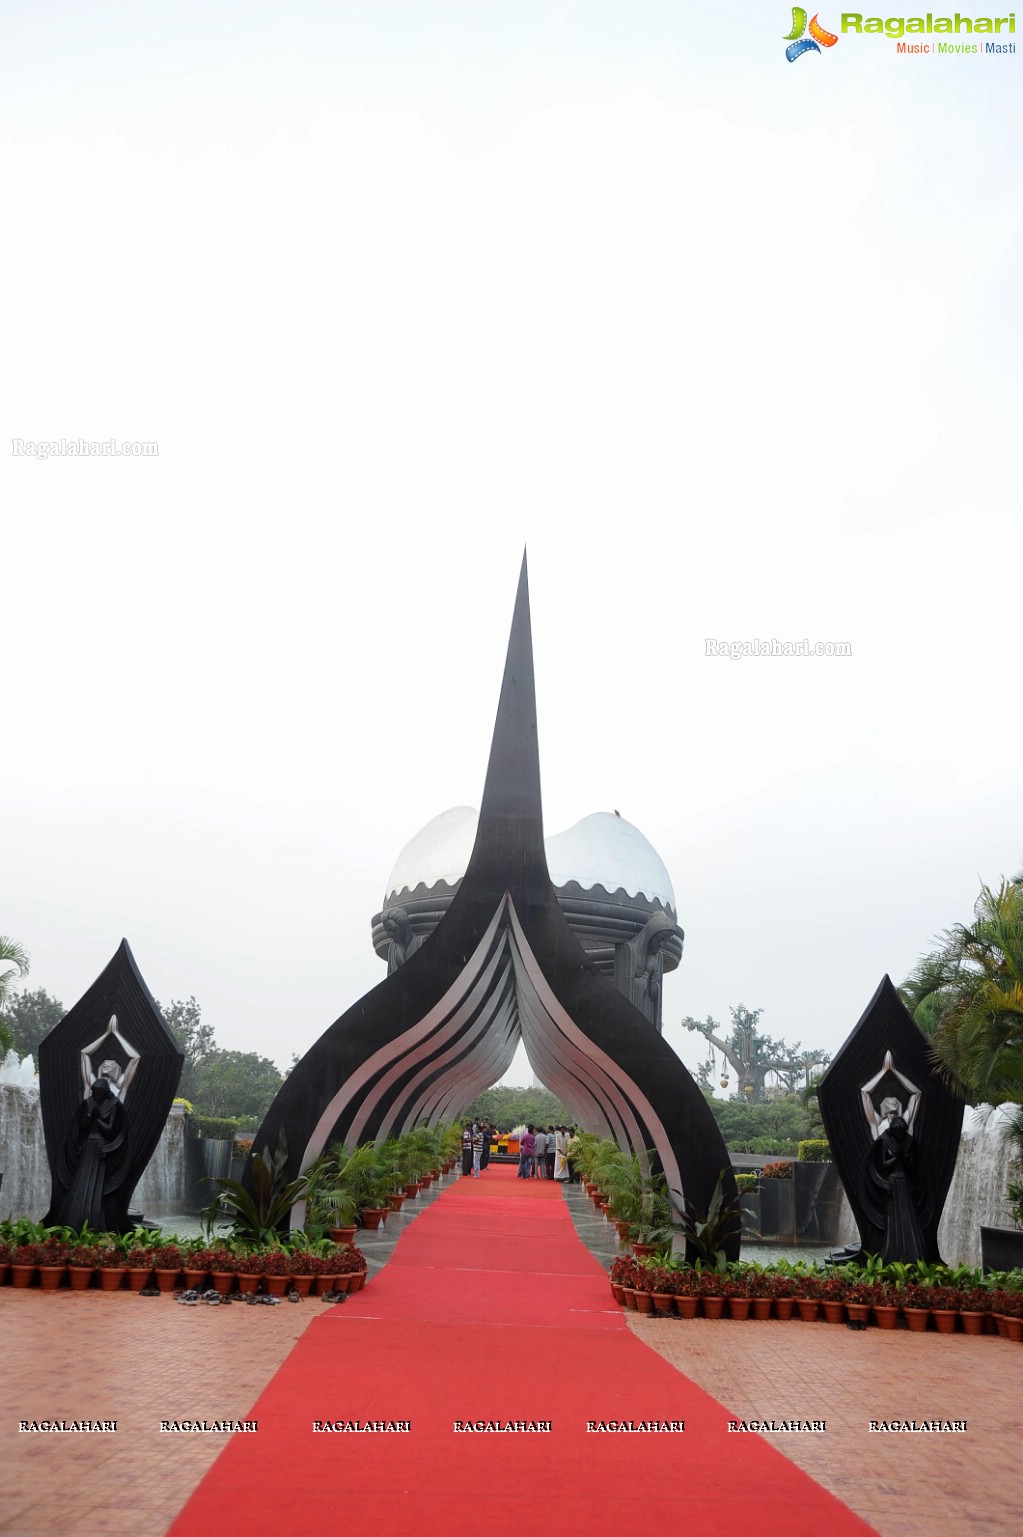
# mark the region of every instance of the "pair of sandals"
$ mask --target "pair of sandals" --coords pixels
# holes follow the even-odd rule
[[[192,1306],[196,1305],[200,1302],[204,1302],[210,1305],[229,1305],[231,1300],[228,1296],[222,1296],[213,1288],[203,1291],[192,1289],[188,1289],[176,1294],[175,1300],[183,1305]]]

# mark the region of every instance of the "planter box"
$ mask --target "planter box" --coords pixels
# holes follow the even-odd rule
[[[997,1228],[980,1226],[982,1267],[985,1272],[991,1270],[999,1271],[1023,1267],[1023,1230],[1012,1228]]]
[[[195,1215],[210,1204],[215,1192],[214,1180],[230,1177],[234,1139],[187,1138],[185,1144],[186,1166],[186,1191],[184,1210]]]
[[[794,1167],[796,1236],[798,1242],[817,1243],[836,1245],[839,1239],[839,1227],[843,1190],[836,1166],[832,1162],[816,1163],[796,1161]]]
[[[761,1200],[759,1191],[740,1191],[739,1196],[742,1218],[741,1231],[742,1235],[751,1239],[759,1238],[761,1233]]]
[[[782,1240],[791,1244],[796,1243],[796,1191],[794,1179],[763,1179],[759,1190],[761,1226],[761,1234],[765,1240]]]

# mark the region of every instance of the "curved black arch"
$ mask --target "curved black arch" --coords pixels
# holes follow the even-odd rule
[[[527,570],[523,560],[476,841],[460,886],[434,933],[402,965],[330,1026],[288,1076],[259,1130],[253,1151],[276,1145],[280,1129],[286,1130],[291,1178],[336,1137],[347,1141],[380,1138],[423,1119],[433,1123],[467,1103],[506,1071],[520,1037],[537,1072],[585,1124],[608,1133],[637,1154],[653,1148],[678,1208],[686,1198],[705,1209],[723,1172],[726,1197],[736,1195],[729,1157],[709,1107],[691,1075],[661,1035],[592,963],[570,929],[550,880],[545,857]],[[739,1255],[738,1233],[729,1241],[729,1258]]]

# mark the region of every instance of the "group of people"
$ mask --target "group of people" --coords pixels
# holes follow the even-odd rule
[[[579,1145],[577,1128],[561,1126],[536,1127],[529,1125],[519,1138],[519,1178],[550,1179],[578,1184],[580,1175],[574,1166],[574,1157]],[[487,1118],[477,1118],[463,1126],[461,1148],[461,1169],[464,1176],[471,1175],[478,1178],[489,1162],[491,1144],[500,1134]]]
[[[461,1146],[462,1160],[461,1169],[463,1176],[471,1174],[477,1178],[489,1162],[491,1142],[498,1133],[487,1118],[481,1118],[465,1124],[463,1128]]]
[[[580,1177],[574,1166],[574,1157],[579,1145],[576,1127],[552,1126],[535,1128],[530,1124],[520,1138],[520,1146],[518,1178],[552,1179],[576,1184]]]

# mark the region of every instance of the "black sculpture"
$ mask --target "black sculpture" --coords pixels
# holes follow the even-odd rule
[[[955,1167],[965,1106],[947,1086],[931,1059],[929,1046],[886,975],[859,1022],[820,1081],[818,1099],[833,1158],[859,1229],[861,1243],[834,1258],[860,1258],[866,1253],[881,1255],[887,1261],[940,1260],[937,1230]]]
[[[351,1144],[405,1131],[421,1120],[432,1124],[460,1110],[506,1071],[521,1038],[537,1075],[564,1101],[580,1124],[607,1132],[638,1153],[653,1148],[678,1209],[685,1197],[705,1210],[723,1171],[726,1200],[736,1194],[729,1158],[711,1112],[690,1074],[670,1046],[590,959],[568,925],[549,877],[543,839],[538,743],[527,579],[524,559],[476,839],[468,867],[440,922],[425,942],[326,1031],[287,1077],[254,1141],[254,1153],[275,1145],[283,1128],[289,1152],[287,1178],[293,1178],[335,1137]],[[738,1234],[729,1241],[729,1259],[738,1257]]]
[[[128,1208],[132,1194],[159,1141],[180,1077],[184,1053],[164,1021],[137,968],[125,939],[103,973],[39,1046],[41,1108],[51,1179],[51,1203],[44,1222],[79,1229],[85,1224],[99,1231],[124,1232],[131,1227]]]

